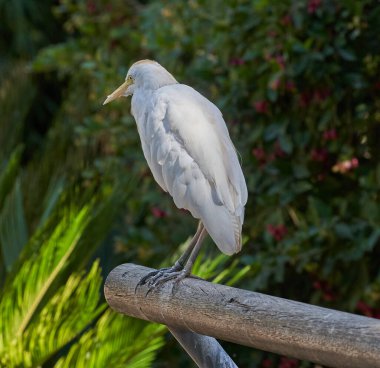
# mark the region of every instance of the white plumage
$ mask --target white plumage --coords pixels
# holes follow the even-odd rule
[[[156,62],[145,60],[136,63],[130,68],[125,83],[106,99],[105,104],[122,95],[132,95],[132,114],[136,121],[144,155],[155,179],[162,189],[171,195],[177,207],[189,210],[194,217],[200,219],[207,231],[218,247],[224,253],[230,255],[241,250],[241,234],[244,215],[244,207],[247,201],[247,188],[238,158],[220,110],[212,103],[191,87],[178,83],[170,73]]]

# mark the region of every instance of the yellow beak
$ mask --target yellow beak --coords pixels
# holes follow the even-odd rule
[[[111,94],[107,96],[107,97],[103,104],[104,105],[124,95],[124,94],[127,89],[133,82],[131,79],[128,79],[119,87]]]

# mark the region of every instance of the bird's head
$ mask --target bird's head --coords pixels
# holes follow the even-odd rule
[[[174,84],[178,83],[173,76],[163,67],[157,62],[150,60],[142,60],[133,64],[130,68],[128,72],[124,83],[111,94],[106,99],[103,104],[104,105],[120,97],[133,95],[136,89],[154,90],[166,85]]]

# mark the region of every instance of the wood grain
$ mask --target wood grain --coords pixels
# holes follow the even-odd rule
[[[331,367],[346,368],[344,367],[380,368],[380,320],[329,309],[240,289],[210,283],[201,279],[189,278],[182,281],[176,291],[172,293],[173,282],[168,282],[161,287],[152,291],[146,296],[147,290],[146,286],[135,288],[139,280],[153,269],[133,264],[124,264],[115,268],[109,275],[105,284],[105,295],[108,303],[114,310],[127,315],[171,326],[175,329],[184,330],[280,354],[310,361]]]

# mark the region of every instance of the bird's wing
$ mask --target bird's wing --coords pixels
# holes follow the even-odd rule
[[[171,194],[177,207],[188,209],[196,218],[200,218],[211,236],[221,250],[228,254],[239,251],[241,246],[241,231],[247,194],[246,185],[238,159],[220,111],[210,102],[192,88],[182,85],[175,85],[160,88],[155,94],[153,105],[148,114],[142,129],[143,133],[148,141],[145,156],[156,180],[162,188]]]

